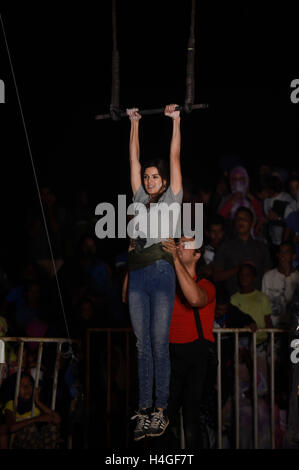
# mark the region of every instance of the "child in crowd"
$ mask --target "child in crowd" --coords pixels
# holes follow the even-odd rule
[[[14,396],[17,378],[15,374],[9,378],[5,392],[6,400],[2,411],[4,416],[6,435],[2,431],[2,446],[9,446],[9,438],[11,438],[10,447],[14,449],[53,449],[58,448],[59,440],[59,430],[60,416],[41,402],[39,398],[39,388],[35,392],[35,399],[33,405],[33,400],[34,380],[30,374],[23,372],[21,375],[18,400],[15,408],[14,405]]]

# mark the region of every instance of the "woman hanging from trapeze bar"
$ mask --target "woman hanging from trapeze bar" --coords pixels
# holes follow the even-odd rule
[[[138,441],[146,436],[159,436],[163,434],[169,422],[166,409],[168,400],[170,373],[169,346],[169,329],[173,309],[175,293],[175,275],[172,256],[162,248],[162,238],[149,238],[147,230],[147,236],[133,242],[128,258],[128,298],[131,323],[137,340],[139,396],[139,409],[131,419],[136,419],[136,426],[134,432],[134,440]],[[163,160],[152,160],[141,166],[140,159],[139,134],[139,121],[141,117],[137,108],[127,110],[131,125],[129,150],[130,158],[130,175],[134,202],[144,204],[147,209],[146,217],[150,218],[153,213],[162,202],[168,205],[175,203],[181,205],[183,196],[181,168],[180,161],[181,134],[180,127],[180,111],[175,110],[177,105],[172,104],[165,107],[164,114],[172,119],[173,123],[169,167],[170,171],[166,171],[166,166]]]

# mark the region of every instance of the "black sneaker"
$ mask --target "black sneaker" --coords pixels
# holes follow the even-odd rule
[[[153,437],[162,435],[165,431],[169,423],[169,419],[166,415],[165,410],[161,410],[155,409],[154,410],[151,414],[151,420],[149,429],[147,433],[147,436]]]
[[[132,420],[136,419],[137,421],[136,426],[134,430],[134,441],[138,441],[146,436],[150,426],[151,422],[151,412],[150,408],[145,410],[140,410],[130,419]]]

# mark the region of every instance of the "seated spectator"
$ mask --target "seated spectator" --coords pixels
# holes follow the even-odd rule
[[[214,259],[214,273],[213,278],[214,282],[225,282],[225,286],[231,296],[238,290],[238,283],[237,274],[241,265],[248,261],[254,264],[257,270],[256,288],[261,288],[262,277],[265,272],[272,267],[270,255],[266,245],[260,241],[252,239],[251,230],[253,222],[253,215],[249,208],[244,207],[240,207],[237,211],[235,216],[234,223],[236,235],[228,240],[224,241],[218,249]]]
[[[9,324],[12,328],[18,334],[24,330],[31,321],[37,318],[42,318],[44,308],[41,288],[41,284],[37,281],[29,281],[28,283],[12,288],[6,297],[3,309],[4,314],[8,320]],[[12,310],[11,306],[14,306],[14,311]]]
[[[71,205],[68,212],[68,236],[67,234],[68,242],[66,248],[67,252],[67,256],[74,256],[76,248],[81,239],[88,234],[91,233],[97,220],[94,213],[94,206],[91,200],[89,189],[83,185],[72,196]]]
[[[48,328],[49,330],[49,325],[44,320],[37,318],[35,318],[27,324],[25,329],[26,335],[27,337],[36,338],[42,338],[47,336]],[[37,351],[39,346],[39,342],[30,342],[27,344],[28,350],[33,351]]]
[[[259,328],[272,328],[271,315],[271,306],[267,295],[255,288],[257,275],[257,269],[251,264],[243,264],[240,268],[238,273],[239,291],[233,295],[232,294],[231,301],[232,305],[237,306],[242,312],[251,316],[254,320]],[[257,346],[267,340],[267,333],[261,332],[257,332]]]
[[[294,175],[294,176],[291,177],[288,182],[288,188],[289,192],[293,199],[296,203],[299,201],[299,176]]]
[[[271,315],[271,308],[269,299],[265,294],[255,289],[255,282],[257,275],[255,267],[250,264],[244,264],[239,271],[238,276],[240,288],[238,292],[231,297],[231,303],[236,306],[243,312],[249,314],[255,321],[258,328],[272,328]],[[258,410],[259,446],[262,448],[269,448],[271,444],[270,435],[269,406],[267,406],[268,394],[268,375],[269,377],[267,358],[268,333],[257,331],[256,336],[257,385],[258,403]],[[250,385],[252,382],[252,353],[250,355],[249,342],[242,338],[239,340],[241,360],[239,369],[240,381],[240,420],[241,430],[244,426],[244,432],[240,437],[240,448],[251,448],[253,444],[252,441],[252,417],[252,389]]]
[[[19,391],[19,395],[16,410],[14,407],[14,396],[16,384],[16,374],[10,377],[9,392],[10,396],[3,409],[7,434],[12,440],[11,449],[53,449],[58,448],[59,438],[59,430],[60,416],[41,402],[39,398],[39,390],[36,388],[35,397],[34,412],[32,418],[33,395],[34,381],[30,374],[23,372],[21,376]],[[38,427],[38,423],[47,423]]]
[[[299,262],[299,190],[297,187],[299,180],[297,177],[293,181],[293,185],[290,189],[292,196],[296,202],[296,209],[291,211],[287,216],[285,221],[286,225],[283,235],[283,241],[291,241],[295,245],[296,257],[293,263],[294,267],[298,266]]]
[[[229,333],[221,333],[221,369],[222,395],[222,420],[224,429],[230,442],[230,447],[234,446],[233,431],[233,420],[232,403],[234,395],[235,371],[234,355],[235,347],[235,339],[233,334]],[[227,291],[223,288],[218,288],[216,292],[216,304],[214,328],[249,328],[255,332],[258,326],[251,316],[243,312],[237,307],[230,303],[230,297]],[[225,442],[225,433],[223,436]]]
[[[79,252],[77,256],[70,261],[69,270],[69,274],[71,282],[71,290],[76,293],[75,304],[87,292],[92,292],[94,295],[99,296],[107,293],[111,276],[111,268],[97,255],[97,240],[92,235],[86,235],[81,241],[79,245]]]
[[[268,196],[264,201],[264,210],[267,221],[267,238],[271,251],[274,256],[278,247],[283,240],[283,234],[287,216],[291,211],[296,210],[296,203],[294,206],[294,201],[291,195],[283,191],[283,182],[276,176],[271,176],[268,181],[267,185],[268,191]],[[294,207],[292,210],[292,204]]]
[[[294,246],[288,242],[283,242],[280,246],[277,254],[278,262],[278,266],[275,268],[265,273],[262,282],[262,290],[268,297],[270,301],[272,312],[271,317],[272,323],[275,328],[279,328],[288,327],[290,318],[289,312],[289,308],[296,288],[299,284],[299,272],[294,269],[292,264],[295,256]]]
[[[230,192],[229,189],[229,185],[228,178],[226,172],[221,171],[219,175],[218,173],[215,178],[215,185],[209,201],[210,217],[212,217],[217,214],[218,209],[221,202]]]
[[[247,171],[244,167],[235,167],[230,172],[230,181],[231,193],[223,199],[218,209],[218,213],[226,219],[232,220],[234,217],[236,212],[239,207],[246,207],[250,209],[254,216],[254,225],[256,228],[256,233],[259,233],[264,220],[263,208],[259,201],[249,192],[249,179]]]
[[[80,339],[85,340],[86,330],[89,328],[95,328],[100,326],[100,322],[96,315],[95,308],[95,299],[90,298],[85,296],[79,303],[77,307],[77,313],[72,323],[72,337]]]
[[[205,244],[201,261],[201,272],[207,279],[212,279],[214,266],[213,262],[217,250],[223,241],[225,236],[225,223],[223,217],[216,215],[209,220],[206,234],[207,236],[207,240]]]
[[[29,210],[27,216],[27,235],[28,251],[32,259],[38,263],[49,277],[53,277],[55,273],[59,271],[64,261],[65,228],[66,224],[66,213],[64,208],[58,204],[56,194],[49,185],[45,185],[40,188],[42,202],[46,219],[48,232],[51,243],[52,251],[54,258],[55,270],[54,268],[48,239],[41,210],[39,206],[34,209]]]
[[[256,331],[257,325],[254,319],[249,315],[243,312],[237,307],[230,302],[230,297],[227,291],[223,288],[219,288],[216,292],[216,302],[215,317],[214,328],[249,328],[253,331]]]

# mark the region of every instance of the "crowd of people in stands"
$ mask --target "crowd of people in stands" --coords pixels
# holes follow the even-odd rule
[[[299,169],[284,169],[267,162],[261,163],[250,175],[242,162],[233,159],[225,164],[213,182],[198,185],[193,179],[183,180],[184,202],[203,202],[204,218],[204,243],[198,269],[202,277],[212,282],[216,289],[216,303],[214,328],[249,328],[253,331],[265,328],[281,328],[291,332],[297,326],[295,300],[299,295]],[[128,246],[122,245],[110,248],[109,241],[96,239],[94,230],[97,219],[87,188],[77,192],[73,206],[62,206],[50,184],[40,188],[54,259],[53,263],[40,207],[28,209],[26,231],[27,247],[22,264],[13,275],[8,276],[3,266],[0,273],[0,336],[50,338],[67,337],[66,324],[71,338],[82,340],[83,356],[87,328],[130,327],[130,320],[127,304],[122,301],[122,284],[126,270]],[[34,393],[33,380],[36,369],[38,346],[34,342],[25,344],[20,387],[20,397],[17,410],[13,411],[14,389],[18,364],[18,343],[6,343],[5,364],[1,365],[0,386],[0,448],[14,447],[53,448],[65,445],[72,410],[84,386],[84,376],[79,363],[62,357],[60,361],[56,411],[51,410],[51,395],[53,380],[53,363],[56,351],[49,347],[43,356],[38,393]],[[287,430],[292,372],[292,364],[289,357],[289,336],[278,335],[275,341],[275,441],[277,447],[283,447]],[[250,335],[241,334],[239,344],[240,368],[240,424],[242,428],[240,447],[252,448],[252,356]],[[269,334],[257,331],[257,351],[259,426],[259,446],[263,448],[271,447],[269,400]],[[224,446],[234,447],[234,337],[228,333],[222,335],[222,411]],[[211,446],[216,438],[216,423],[211,410],[206,421]],[[61,289],[65,310],[63,314],[57,289],[56,274]],[[35,404],[32,415],[32,400]]]

